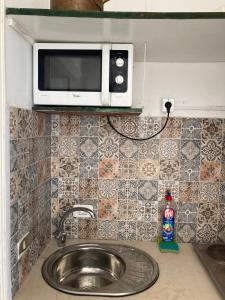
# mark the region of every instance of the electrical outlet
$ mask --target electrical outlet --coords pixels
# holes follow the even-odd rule
[[[73,212],[73,217],[76,218],[91,218],[90,214],[86,212],[80,211],[75,211],[77,212]],[[79,207],[83,207],[87,208],[91,210],[93,210],[93,205],[74,205],[74,207],[79,208]]]
[[[171,112],[175,111],[174,110],[175,100],[170,98],[166,98],[162,99],[162,112],[167,112],[167,110],[165,106],[166,101],[167,102],[170,102],[172,105],[170,111]]]
[[[18,253],[18,258],[19,260],[24,253],[25,253],[28,248],[29,244],[29,232],[27,232],[19,241],[17,245]]]

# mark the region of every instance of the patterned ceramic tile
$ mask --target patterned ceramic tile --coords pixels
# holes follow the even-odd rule
[[[202,119],[198,119],[186,118],[188,119],[183,119],[182,130],[181,139],[193,140],[197,139],[201,139]]]
[[[77,178],[63,178],[59,177],[59,181],[58,192],[59,196],[62,197],[68,196],[69,197],[75,195],[77,196],[79,192],[79,184]]]
[[[181,151],[182,159],[190,160],[191,161],[199,159],[200,153],[200,148],[201,144],[200,141],[190,140],[183,140],[181,144]]]
[[[99,148],[99,157],[102,159],[106,158],[118,159],[119,157],[119,141],[118,137],[110,136],[106,136],[108,137],[100,137]]]
[[[118,139],[119,137],[117,133],[113,130],[109,124],[106,116],[100,116],[100,122],[99,135],[100,139],[104,139],[108,137],[112,137]],[[120,117],[118,116],[110,116],[110,119],[114,127],[119,128],[120,124]]]
[[[98,136],[99,128],[99,116],[89,116],[83,115],[85,116],[80,116],[80,135],[83,136]]]
[[[149,201],[138,201],[138,213],[137,217],[138,221],[155,222],[157,222],[158,218],[158,204],[154,201],[155,202]]]
[[[157,223],[149,222],[137,222],[137,240],[146,241],[155,241],[157,236]]]
[[[119,161],[115,159],[110,159],[110,158],[108,159],[101,159],[99,162],[99,177],[103,179],[113,179],[118,177],[119,169]]]
[[[173,202],[177,202],[179,198],[179,182],[177,181],[159,181],[158,186],[159,191],[158,196],[159,201],[165,202],[165,197],[166,191],[170,191],[173,198]]]
[[[225,241],[225,225],[223,225],[219,224],[218,229],[218,233],[217,240],[218,238],[218,243],[223,243],[224,245]]]
[[[159,159],[159,140],[157,139],[151,139],[153,140],[149,140],[142,142],[139,141],[137,144],[138,148],[139,159],[152,159],[154,160]]]
[[[58,114],[51,114],[51,135],[54,136],[58,136],[59,134],[59,129],[60,119],[60,115]]]
[[[99,198],[110,199],[117,199],[117,181],[115,180],[99,180],[98,183]]]
[[[178,223],[177,226],[177,238],[178,242],[191,243],[192,243],[196,241],[196,224],[194,223]]]
[[[93,137],[87,138],[85,137],[84,139],[83,136],[80,140],[80,159],[83,161],[87,159],[92,159],[97,160],[98,158],[98,138]]]
[[[222,142],[219,140],[204,140],[202,141],[201,150],[201,158],[202,160],[211,161],[221,162],[222,150]]]
[[[145,116],[147,117],[139,117],[138,122],[137,120],[138,128],[138,136],[136,137],[145,138],[150,137],[156,134],[161,128],[161,118],[151,117]],[[154,138],[159,138],[159,135],[158,135]]]
[[[72,197],[67,197],[59,198],[58,203],[60,212],[60,216],[61,215],[73,207],[74,207],[74,205],[78,204],[78,199],[74,196],[70,196]],[[72,213],[71,216],[73,219]]]
[[[10,120],[9,124],[10,134],[10,139],[16,139],[18,136],[18,109],[13,107],[10,107]]]
[[[159,176],[160,180],[172,180],[174,181],[179,179],[179,170],[180,166],[179,164],[179,160],[176,159],[172,160],[164,159],[160,161],[160,172]]]
[[[17,248],[18,238],[18,234],[16,233],[11,237],[10,241],[10,245],[11,255],[10,260],[11,270],[13,267],[17,262],[18,258],[17,259],[18,253],[17,255],[18,250]]]
[[[157,180],[159,175],[160,168],[159,165],[159,161],[157,160],[149,160],[145,159],[147,160],[139,160],[139,179],[148,180]]]
[[[160,135],[161,138],[180,138],[181,136],[182,119],[180,118],[170,118],[166,127]],[[166,123],[165,122],[165,118],[162,118],[162,124]]]
[[[179,185],[179,201],[182,202],[196,202],[197,204],[199,197],[199,183],[197,182],[180,182]]]
[[[16,292],[19,288],[19,275],[18,262],[11,270],[11,276],[12,292],[12,296],[14,296]]]
[[[170,160],[179,159],[180,151],[180,144],[179,140],[173,139],[162,139],[160,142],[160,155],[161,159],[165,160],[166,159]]]
[[[219,224],[221,224],[225,225],[225,203],[224,205],[223,203],[219,205],[219,218],[218,216],[219,222],[218,220]]]
[[[118,199],[128,199],[133,200],[137,199],[138,195],[138,181],[134,180],[118,180]]]
[[[222,163],[225,163],[225,132],[224,133],[224,139],[222,143]],[[223,130],[225,131],[225,129]]]
[[[220,202],[225,204],[225,183],[221,183],[220,186]]]
[[[97,161],[93,159],[86,159],[88,160],[81,161],[79,165],[79,177],[90,178],[98,178],[98,169],[99,169],[98,165],[98,161]]]
[[[198,206],[197,203],[193,203],[188,202],[184,203],[179,204],[178,214],[177,218],[179,223],[196,223],[197,219],[197,210]]]
[[[223,123],[221,119],[203,119],[202,136],[203,139],[222,139],[222,123]]]
[[[58,137],[52,136],[51,139],[51,156],[53,157],[57,157],[59,154],[59,148]]]
[[[75,137],[60,136],[59,139],[59,155],[62,157],[68,156],[66,157],[73,156],[77,156],[79,152],[79,138]]]
[[[64,158],[60,158],[59,161],[59,176],[62,177],[78,177],[79,173],[78,168],[78,159],[76,158],[70,157],[66,157]]]
[[[116,200],[114,199],[100,199],[98,203],[98,218],[104,220],[113,220],[117,218],[117,212],[118,204]]]
[[[140,182],[139,180],[138,191],[138,199],[140,200],[153,201],[157,201],[158,195],[158,182],[156,181],[147,181],[141,180]]]
[[[221,181],[224,182],[225,182],[225,163],[222,163],[221,166]]]
[[[214,203],[201,203],[199,204],[198,213],[198,223],[200,224],[204,224],[208,223],[213,224],[217,224],[218,220],[218,204]]]
[[[58,178],[51,178],[51,197],[53,198],[57,198],[58,196]]]
[[[217,162],[213,162],[203,161],[201,162],[200,171],[200,180],[205,181],[217,182],[220,181],[221,175],[221,164]]]
[[[135,220],[137,217],[137,201],[135,200],[118,200],[118,219],[121,220]]]
[[[138,170],[138,164],[137,160],[133,159],[120,159],[119,166],[119,177],[122,179],[135,179],[137,178]]]
[[[60,116],[59,134],[59,135],[70,136],[79,136],[80,130],[80,120],[79,116],[72,114],[63,114],[61,115]]]
[[[18,172],[14,172],[10,174],[10,202],[13,203],[18,200],[19,187]]]
[[[133,221],[118,221],[117,225],[118,229],[117,236],[118,240],[136,240],[137,236],[137,223]]]
[[[99,239],[108,240],[116,240],[117,238],[117,222],[115,221],[98,221],[98,237]]]
[[[124,117],[120,117],[120,128],[116,127],[121,133],[129,137],[138,137],[138,128],[139,118],[135,116],[122,116]]]
[[[202,223],[204,224],[198,224],[197,229],[197,234],[196,239],[197,243],[216,243],[217,241],[217,226],[216,226],[213,224],[206,224]]]
[[[18,228],[18,204],[17,202],[12,205],[11,205],[10,209],[10,213],[11,227],[11,236],[12,236],[17,232]]]
[[[89,219],[79,219],[78,222],[78,238],[81,239],[97,239],[97,230],[98,232],[97,225],[97,220]]]
[[[17,129],[18,137],[21,138],[27,138],[31,136],[31,113],[27,110],[22,109],[18,109],[18,115],[17,124],[18,128]]]
[[[119,151],[120,158],[131,159],[137,159],[138,155],[138,148],[137,143],[138,142],[134,141],[124,138],[120,138],[120,153]]]
[[[199,201],[203,203],[206,202],[215,203],[219,202],[220,196],[220,187],[219,183],[205,182],[201,182],[199,188]]]
[[[95,179],[89,179],[82,178],[79,182],[79,194],[80,198],[97,198],[98,196],[98,181]]]

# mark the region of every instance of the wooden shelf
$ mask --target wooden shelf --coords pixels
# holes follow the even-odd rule
[[[225,61],[225,12],[199,13],[165,13],[143,12],[93,12],[71,11],[57,11],[46,9],[29,9],[7,8],[6,13],[8,18],[13,20],[15,28],[33,41],[42,42],[99,42],[122,43],[134,43],[134,61],[139,62],[220,62]]]
[[[40,112],[51,113],[66,113],[87,114],[92,114],[113,115],[124,115],[128,114],[139,115],[142,113],[142,108],[135,108],[115,107],[88,107],[68,106],[49,106],[35,105],[34,107],[33,105],[33,110]]]

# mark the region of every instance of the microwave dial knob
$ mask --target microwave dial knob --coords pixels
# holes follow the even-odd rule
[[[116,75],[115,82],[119,85],[121,85],[124,81],[124,80],[123,76],[119,75],[117,77]]]
[[[123,67],[125,62],[124,63],[124,59],[120,58],[117,58],[116,61],[116,66],[120,68],[121,67]]]

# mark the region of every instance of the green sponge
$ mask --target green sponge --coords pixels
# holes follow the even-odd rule
[[[172,253],[179,253],[179,246],[175,241],[169,242],[165,242],[161,239],[158,239],[158,245],[160,252],[165,253],[171,252]]]

